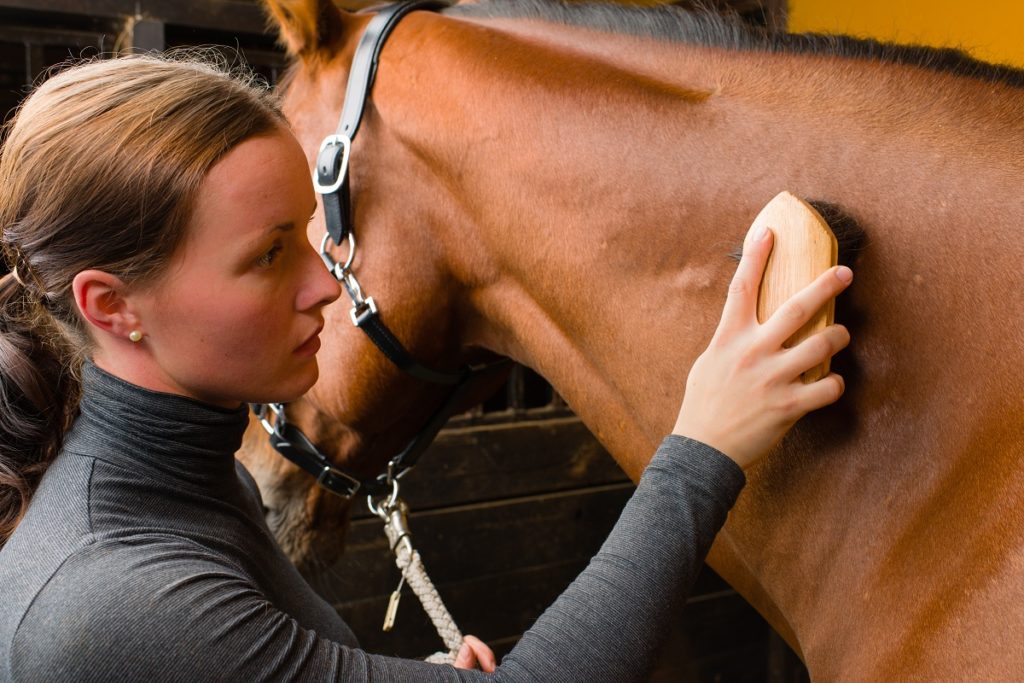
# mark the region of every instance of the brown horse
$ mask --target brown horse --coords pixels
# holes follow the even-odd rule
[[[748,486],[712,550],[709,563],[756,607],[804,658],[813,677],[820,680],[1008,679],[1024,670],[1024,520],[1017,503],[1024,494],[1023,324],[1024,258],[1024,78],[1020,72],[979,64],[949,51],[897,48],[843,38],[769,36],[714,17],[669,10],[579,9],[517,0],[407,16],[387,44],[352,163],[358,278],[381,306],[381,316],[420,360],[454,368],[481,349],[513,358],[545,375],[635,481],[676,415],[689,366],[711,337],[735,263],[728,257],[760,208],[781,189],[841,207],[867,234],[854,285],[836,310],[855,340],[833,367],[846,378],[847,393],[838,405],[807,417],[749,476]],[[400,374],[350,323],[345,305],[329,310],[318,385],[288,414],[342,466],[366,474],[377,471],[441,399],[442,390]],[[328,0],[268,1],[296,63],[284,87],[286,112],[310,157],[337,121],[353,49],[368,16],[338,12]],[[317,531],[342,522],[338,503],[266,448],[256,431],[243,453],[292,554],[308,553]],[[323,221],[314,221],[309,237],[318,243]]]

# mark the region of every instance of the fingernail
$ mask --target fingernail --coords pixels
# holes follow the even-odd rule
[[[754,241],[761,241],[766,237],[767,233],[767,228],[764,226],[759,226],[755,232],[753,237]]]
[[[836,277],[841,281],[847,284],[851,283],[853,278],[853,274],[851,269],[845,266],[839,266],[835,272]]]

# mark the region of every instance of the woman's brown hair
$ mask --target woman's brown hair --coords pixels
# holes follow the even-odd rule
[[[132,56],[80,64],[64,69],[41,84],[24,102],[8,127],[0,153],[0,248],[7,275],[0,279],[0,548],[17,526],[42,475],[61,447],[63,436],[77,413],[80,361],[89,353],[90,339],[74,301],[70,283],[79,271],[94,268],[112,273],[130,285],[145,283],[159,274],[184,239],[196,192],[210,168],[227,152],[250,137],[271,132],[285,124],[273,96],[250,77],[230,73],[208,60]]]

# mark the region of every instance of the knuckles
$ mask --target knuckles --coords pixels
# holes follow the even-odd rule
[[[820,361],[829,358],[835,352],[833,348],[833,343],[827,335],[820,334],[807,341],[812,345],[814,357]]]
[[[775,410],[786,420],[794,419],[804,412],[796,394],[792,391],[788,391],[779,395],[775,402]]]
[[[806,310],[803,305],[798,302],[791,300],[782,306],[779,310],[784,319],[795,323],[799,323],[807,319]]]
[[[739,273],[731,280],[728,291],[728,295],[732,297],[747,295],[751,290],[751,285],[742,274]]]

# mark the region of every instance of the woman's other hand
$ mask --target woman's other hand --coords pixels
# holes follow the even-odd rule
[[[739,265],[731,284],[721,321],[707,349],[699,356],[688,376],[685,396],[673,433],[699,440],[718,449],[745,469],[779,442],[796,421],[806,413],[832,403],[842,395],[845,387],[842,377],[833,373],[810,384],[804,384],[799,375],[818,365],[849,344],[849,332],[841,325],[831,325],[789,349],[782,345],[830,299],[842,292],[852,281],[852,271],[844,266],[831,268],[781,306],[763,325],[758,323],[756,313],[759,288],[774,236],[766,229],[761,235],[748,236]]]
[[[478,668],[485,672],[494,672],[496,667],[496,661],[492,650],[484,643],[472,635],[466,635],[463,640],[463,644],[454,663],[455,668],[470,669]]]

